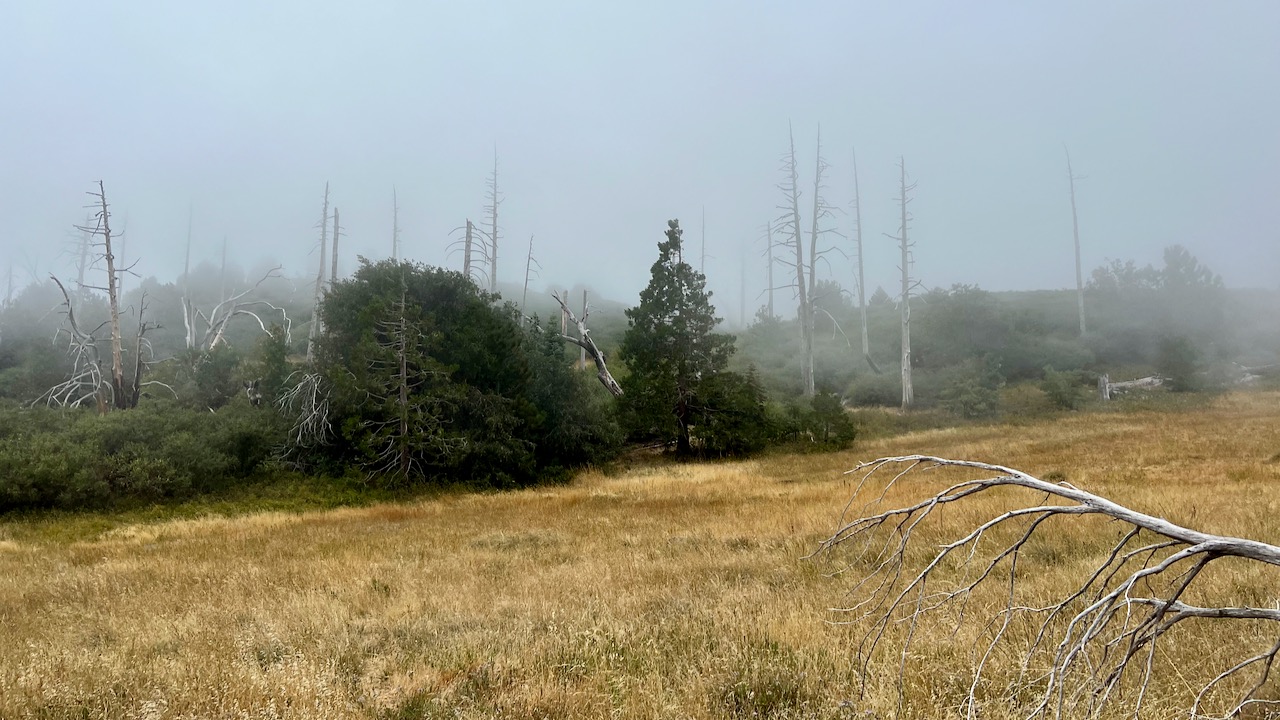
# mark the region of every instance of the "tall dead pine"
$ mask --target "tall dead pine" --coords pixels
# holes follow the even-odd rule
[[[801,373],[805,396],[812,396],[814,392],[813,363],[812,311],[805,272],[807,267],[800,224],[798,174],[793,131],[789,125],[789,151],[783,161],[784,182],[780,185],[787,202],[783,207],[784,213],[780,220],[784,226],[790,225],[791,243],[794,251],[794,267],[796,275],[796,290],[798,301],[798,318],[801,331]]]
[[[1079,332],[1082,337],[1086,334],[1086,327],[1083,278],[1081,256],[1081,248],[1079,234],[1076,201],[1074,189],[1074,182],[1077,178],[1073,172],[1069,152],[1066,153],[1067,161],[1072,217],[1075,260],[1075,267],[1077,290],[1077,300],[1079,323]]]
[[[486,210],[489,216],[488,247],[487,255],[489,262],[489,288],[492,293],[497,291],[500,228],[498,222],[498,212],[502,199],[499,189],[498,178],[498,155],[495,146],[493,170],[487,184],[487,197],[488,203]]]
[[[861,325],[861,342],[864,359],[874,368],[870,355],[866,299],[865,294],[865,263],[861,216],[860,189],[855,150],[853,154],[854,195],[852,206],[854,211],[854,245],[857,269],[857,288]]]
[[[914,245],[910,240],[908,231],[910,216],[907,208],[910,201],[909,192],[915,188],[914,184],[908,185],[905,180],[905,161],[900,157],[900,225],[898,239],[900,253],[901,289],[900,296],[902,409],[907,411],[914,402],[914,394],[912,382],[910,331],[910,299],[914,285],[910,273],[913,257],[912,249]]]
[[[324,277],[326,253],[328,241],[327,235],[329,212],[329,183],[326,181],[323,204],[322,215],[319,225],[321,232],[319,243],[319,261],[314,293],[312,320],[309,334],[306,357],[309,363],[314,357],[314,347],[321,330],[319,313],[324,291]]]

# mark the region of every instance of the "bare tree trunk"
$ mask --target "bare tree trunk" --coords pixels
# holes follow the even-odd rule
[[[1081,252],[1074,186],[1075,176],[1072,169],[1069,153],[1067,151],[1067,158],[1072,215],[1075,258],[1075,264],[1077,291],[1077,299],[1079,322],[1079,332],[1082,337],[1086,334],[1086,328],[1083,275],[1082,271]]]
[[[533,266],[537,263],[533,257],[533,243],[534,237],[532,234],[530,237],[526,261],[526,270],[524,280],[521,308],[521,318],[526,317],[525,311],[527,302],[527,294]]]
[[[393,234],[392,253],[392,259],[398,261],[399,259],[399,241],[400,229],[398,223],[398,199],[395,186],[393,186],[393,226],[392,230]]]
[[[584,288],[583,292],[582,309],[582,315],[584,319],[588,316],[589,309],[588,302],[588,291]],[[586,356],[587,351],[585,346],[580,346],[579,368],[585,369]]]
[[[184,297],[190,298],[190,262],[193,232],[193,204],[189,204],[188,225],[186,240],[184,259],[183,286],[183,291]]]
[[[772,237],[772,222],[766,224],[767,256],[768,265],[767,266],[767,305],[768,313],[771,318],[776,316],[775,311],[775,292],[774,269],[774,245]]]
[[[82,308],[89,295],[89,289],[85,283],[85,275],[89,266],[93,233],[89,228],[93,218],[91,214],[86,219],[82,234],[82,238],[77,266],[77,305]]]
[[[820,220],[827,212],[822,199],[823,175],[826,166],[821,154],[820,125],[818,129],[815,158],[815,170],[813,210],[810,241],[808,275],[808,310],[806,316],[807,323],[805,360],[807,367],[806,395],[811,396],[815,394],[814,379],[814,361],[813,338],[815,333],[816,267],[819,256],[818,243],[820,232]]]
[[[219,303],[224,302],[227,297],[226,279],[227,259],[227,238],[224,234],[224,239],[222,245],[220,279],[220,288]]]
[[[902,410],[908,410],[914,401],[912,379],[910,333],[910,301],[912,286],[910,271],[912,260],[911,244],[908,234],[908,223],[909,217],[907,207],[909,200],[908,193],[910,189],[905,181],[905,161],[900,157],[900,204],[901,218],[899,242],[901,255],[901,293],[900,298],[901,320],[901,360]]]
[[[339,210],[335,205],[333,215],[332,250],[330,279],[329,284],[331,288],[336,282],[338,274],[338,247],[340,231],[339,214]]]
[[[473,233],[473,225],[471,220],[467,218],[464,245],[464,252],[463,273],[469,280],[472,276]]]
[[[699,272],[705,276],[706,244],[706,225],[705,204],[701,209],[701,235],[700,258],[700,263]]]
[[[104,247],[103,256],[106,262],[111,344],[113,404],[118,408],[126,407],[125,381],[122,352],[122,339],[120,321],[117,272],[112,247],[112,236],[109,222],[110,216],[103,181],[98,181],[99,191],[95,195],[99,202],[98,226]]]
[[[7,277],[7,286],[5,299],[3,307],[8,308],[12,303],[14,284],[14,274],[12,264],[10,264],[8,268]]]
[[[399,310],[399,334],[397,346],[397,353],[399,362],[398,383],[399,439],[409,438],[409,401],[408,342],[408,329],[405,314],[405,293],[402,289],[402,294]],[[398,469],[401,477],[408,477],[411,466],[411,455],[408,448],[402,441],[398,461]]]
[[[497,292],[498,272],[499,244],[500,229],[498,223],[498,209],[502,199],[499,191],[498,174],[498,155],[495,145],[493,170],[489,183],[488,198],[490,202],[488,209],[490,217],[489,240],[489,252],[487,253],[489,261],[489,287],[491,292]]]
[[[326,182],[321,220],[320,224],[321,234],[319,242],[320,255],[314,294],[312,321],[309,333],[306,358],[309,363],[314,359],[314,347],[321,331],[321,323],[319,314],[324,292],[324,274],[326,263],[326,253],[328,242],[327,236],[329,213],[329,183]]]
[[[116,266],[118,269],[118,274],[116,278],[117,292],[117,297],[123,299],[125,293],[124,288],[124,281],[125,275],[128,271],[127,254],[127,233],[128,215],[126,210],[126,215],[120,231],[115,238],[119,240],[120,248],[120,253]]]
[[[865,275],[864,252],[860,205],[860,189],[855,150],[853,154],[853,167],[855,186],[854,208],[855,214],[855,231],[854,240],[856,249],[858,301],[860,311],[862,352],[865,359],[870,363],[869,337],[865,293]]]
[[[801,331],[802,354],[801,361],[802,379],[805,397],[810,397],[814,394],[812,329],[810,299],[806,286],[804,249],[800,225],[798,177],[793,133],[789,126],[789,154],[785,165],[788,175],[788,179],[783,187],[789,197],[790,205],[789,221],[792,226],[792,243],[795,253],[795,266],[798,301],[798,318]]]

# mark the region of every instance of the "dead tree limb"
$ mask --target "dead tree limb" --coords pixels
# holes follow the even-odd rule
[[[589,308],[584,310],[583,318],[579,319],[569,308],[567,304],[567,292],[563,298],[557,293],[551,294],[560,306],[564,315],[571,322],[575,324],[578,330],[578,338],[565,334],[560,334],[564,339],[582,348],[594,361],[597,369],[597,376],[602,385],[615,397],[620,397],[624,394],[621,387],[612,376],[607,367],[605,356],[592,339],[586,326]]]
[[[330,393],[326,382],[320,374],[297,371],[289,376],[285,383],[288,389],[277,399],[277,404],[282,413],[294,421],[289,433],[289,442],[292,447],[311,447],[325,444],[333,432],[329,417]]]
[[[259,314],[249,309],[258,305],[280,313],[283,320],[287,338],[291,338],[291,321],[285,309],[263,300],[245,301],[245,298],[257,290],[267,280],[280,277],[281,265],[268,270],[255,284],[245,290],[224,299],[212,308],[207,314],[195,308],[190,299],[184,299],[184,322],[186,326],[187,348],[194,351],[209,352],[225,342],[225,332],[231,320],[239,316],[253,317],[265,334],[270,330]],[[203,335],[197,340],[197,320],[203,320],[205,328]]]
[[[1137,718],[1158,668],[1171,662],[1162,654],[1172,630],[1191,620],[1259,621],[1280,624],[1280,609],[1273,607],[1231,607],[1192,603],[1212,596],[1215,587],[1204,571],[1227,557],[1280,568],[1280,545],[1202,532],[1124,506],[1064,482],[1050,483],[1006,466],[920,455],[877,459],[849,472],[862,474],[846,512],[866,494],[872,496],[854,520],[843,516],[838,530],[822,544],[820,552],[840,546],[852,547],[861,576],[853,589],[858,601],[842,610],[866,626],[859,650],[864,677],[892,627],[905,627],[898,682],[901,713],[903,672],[919,625],[928,614],[949,607],[963,623],[966,604],[981,585],[993,586],[1000,598],[987,627],[988,642],[977,648],[972,680],[961,710],[969,719],[980,716],[979,698],[1014,707],[1028,718],[1096,717],[1123,704]],[[1070,591],[1047,600],[1025,589],[1028,545],[1049,538],[1051,521],[1091,515],[1119,523],[1124,530]],[[1276,641],[1212,676],[1214,669],[1174,667],[1179,683],[1188,685],[1185,713],[1190,718],[1235,718],[1248,707],[1280,707],[1280,702],[1262,693],[1280,649],[1280,626],[1272,626]],[[995,496],[1002,490],[1025,491],[1029,501],[968,525],[962,535],[939,545],[922,545],[923,524],[937,519],[951,505],[972,508],[977,496]],[[917,500],[883,510],[886,496],[910,474],[938,468],[961,468],[982,473],[978,479],[947,480],[936,493],[920,492]],[[1021,669],[1002,698],[983,674],[1000,647],[1021,656]],[[881,470],[891,473],[887,482],[873,491],[871,476]],[[1201,671],[1194,685],[1184,676],[1189,669]]]
[[[84,331],[79,325],[75,313],[75,305],[58,277],[51,276],[64,298],[65,313],[67,318],[66,326],[58,331],[68,333],[70,337],[69,353],[72,363],[72,371],[69,378],[47,390],[35,402],[44,402],[47,406],[70,407],[79,407],[92,399],[99,412],[105,412],[113,403],[112,395],[113,387],[104,375],[101,355],[93,332]]]

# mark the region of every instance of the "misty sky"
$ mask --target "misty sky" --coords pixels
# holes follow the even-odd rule
[[[390,253],[392,186],[398,189],[406,255],[435,264],[461,265],[445,255],[451,229],[482,216],[486,177],[499,151],[504,241],[499,279],[519,283],[529,235],[544,271],[537,285],[588,283],[629,304],[645,283],[668,217],[680,219],[695,253],[705,205],[710,278],[722,316],[737,319],[741,262],[749,260],[749,314],[764,284],[762,229],[781,203],[779,161],[792,122],[800,155],[806,230],[818,123],[831,167],[827,198],[844,207],[852,197],[851,151],[857,146],[871,287],[893,287],[897,253],[883,233],[896,233],[897,156],[904,155],[915,190],[917,273],[928,287],[970,282],[992,290],[1069,287],[1074,284],[1064,144],[1076,165],[1085,272],[1112,257],[1159,263],[1162,247],[1181,242],[1234,286],[1280,285],[1280,3],[1274,2],[581,2],[73,2],[0,2],[0,250],[22,279],[67,270],[66,247],[93,180],[103,179],[142,274],[171,278],[181,270],[189,204],[193,204],[197,260],[217,258],[224,235],[243,268],[281,261],[289,274],[313,273],[321,195],[328,180],[345,228],[343,267]],[[836,255],[829,272],[844,280],[852,266]],[[836,228],[848,234],[852,218],[841,216]]]

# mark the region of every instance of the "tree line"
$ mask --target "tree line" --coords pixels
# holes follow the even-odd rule
[[[682,457],[720,457],[752,453],[779,444],[839,448],[858,432],[850,407],[897,405],[910,389],[914,405],[972,418],[993,417],[1027,398],[1009,390],[1028,387],[1038,401],[1069,410],[1085,403],[1094,373],[1159,369],[1191,388],[1215,382],[1205,371],[1232,361],[1273,357],[1280,340],[1265,321],[1274,299],[1228,293],[1217,276],[1183,248],[1170,247],[1161,268],[1114,262],[1095,270],[1088,284],[1090,332],[1081,336],[1067,293],[992,294],[970,285],[928,291],[903,278],[906,297],[917,294],[915,340],[903,333],[909,306],[879,289],[864,301],[815,273],[822,203],[817,201],[809,247],[797,253],[795,292],[804,299],[794,320],[775,316],[771,301],[738,337],[723,333],[704,274],[687,261],[679,221],[668,222],[648,283],[635,306],[619,312],[605,304],[572,311],[567,294],[528,303],[529,252],[520,306],[502,300],[491,277],[419,265],[401,258],[362,262],[350,277],[339,277],[335,262],[342,225],[326,191],[319,246],[322,251],[314,286],[300,295],[277,269],[190,268],[173,284],[146,278],[124,293],[105,188],[96,187],[96,214],[83,227],[85,261],[74,284],[51,278],[7,299],[0,317],[0,387],[6,430],[0,443],[0,507],[81,506],[121,498],[155,499],[213,490],[286,468],[391,487],[455,484],[506,489],[564,476],[574,468],[613,460],[626,448],[662,448]],[[908,184],[902,167],[902,238],[906,238]],[[791,216],[793,250],[798,248],[798,213]],[[599,382],[579,370],[589,357]],[[499,203],[494,167],[490,209]],[[856,343],[843,329],[861,325]],[[884,372],[898,360],[904,372]]]

